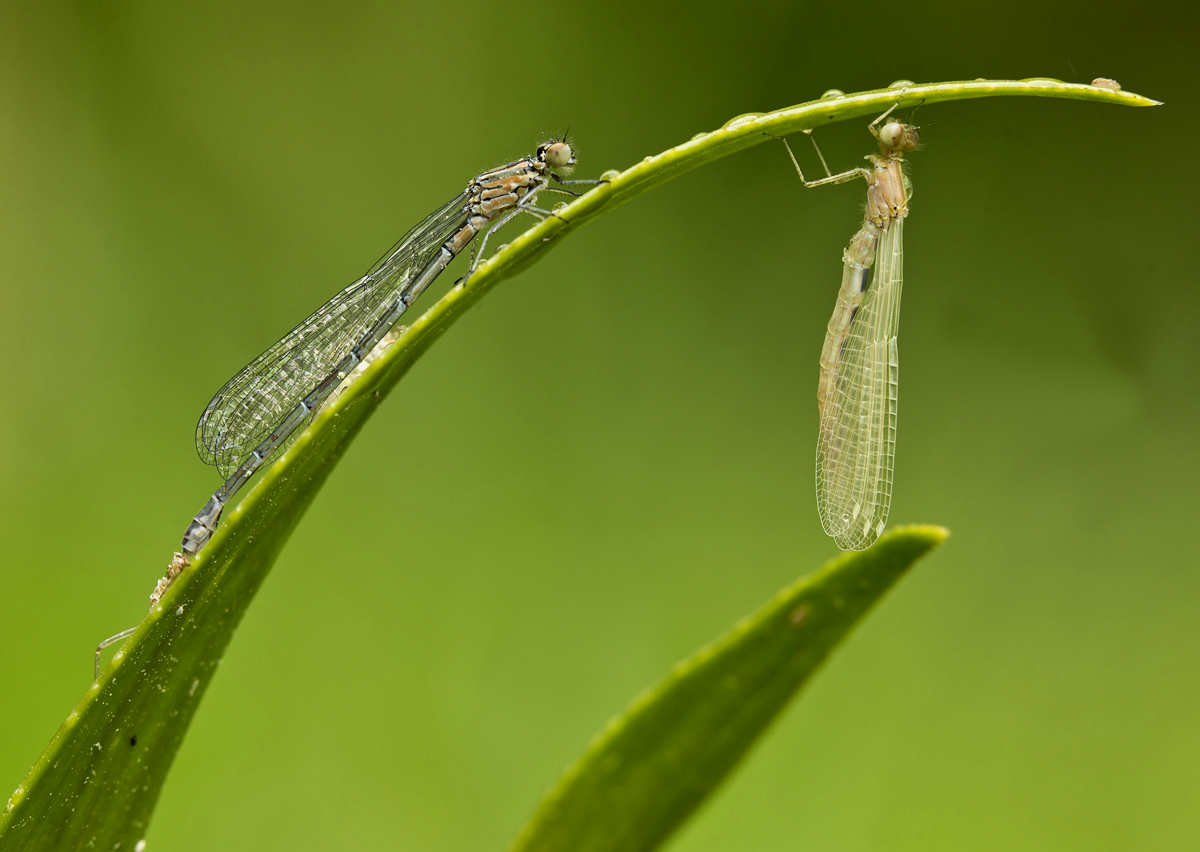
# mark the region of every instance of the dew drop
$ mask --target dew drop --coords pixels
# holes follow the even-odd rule
[[[1038,82],[1061,83],[1064,81],[1056,78],[1044,77],[1033,77],[1031,78],[1023,78],[1020,82]]]
[[[887,87],[890,89],[901,89],[911,87],[915,85],[914,81],[901,79],[903,80],[898,80],[892,83]]]
[[[610,181],[616,179],[620,174],[620,170],[611,169],[604,172],[600,175],[600,180],[606,180]]]
[[[733,130],[751,123],[761,117],[763,113],[748,113],[736,117],[725,123],[722,128],[724,130]]]
[[[821,99],[826,100],[840,99],[845,97],[845,93],[841,90],[832,87],[821,95]]]
[[[706,132],[701,132],[694,135],[689,141],[696,141],[703,138],[709,134]]]
[[[558,214],[565,210],[568,206],[568,203],[562,202],[557,204],[552,208],[552,212]]]

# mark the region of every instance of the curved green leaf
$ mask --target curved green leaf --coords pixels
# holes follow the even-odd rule
[[[797,692],[866,613],[915,561],[944,540],[949,533],[940,527],[914,526],[892,530],[866,551],[844,555],[779,593],[774,599],[719,640],[677,665],[663,682],[639,698],[601,731],[582,758],[547,796],[510,852],[641,852],[658,847],[718,787]]]
[[[131,848],[141,839],[171,763],[199,701],[245,609],[323,482],[372,412],[415,362],[462,314],[501,281],[536,261],[568,232],[649,189],[701,165],[778,136],[879,112],[897,102],[903,106],[1000,95],[1068,98],[1144,107],[1157,103],[1132,93],[1046,80],[1025,81],[981,81],[910,86],[829,98],[770,113],[739,116],[722,127],[639,163],[570,204],[559,217],[540,222],[499,251],[466,282],[454,288],[366,363],[342,394],[320,414],[291,450],[267,471],[237,507],[228,509],[208,547],[145,619],[61,727],[0,815],[0,850]]]

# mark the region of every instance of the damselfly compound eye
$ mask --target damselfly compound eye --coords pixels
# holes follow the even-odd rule
[[[546,147],[544,157],[547,164],[552,168],[559,169],[564,168],[572,164],[573,152],[569,144],[562,142],[554,142]]]
[[[879,131],[878,138],[885,150],[892,151],[913,151],[919,146],[920,140],[919,128],[896,121],[890,121]]]
[[[887,148],[894,149],[898,147],[899,143],[903,136],[903,127],[897,122],[889,122],[880,130],[879,135],[880,142]]]

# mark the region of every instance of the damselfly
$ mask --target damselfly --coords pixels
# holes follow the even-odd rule
[[[185,557],[197,553],[213,535],[223,507],[256,471],[285,450],[346,375],[354,369],[446,267],[482,231],[487,230],[473,256],[467,275],[475,271],[490,236],[521,212],[543,217],[557,214],[532,206],[540,191],[572,192],[547,186],[551,179],[560,184],[597,183],[593,181],[566,181],[555,172],[569,173],[576,163],[574,153],[565,139],[541,144],[535,154],[481,174],[469,182],[465,190],[412,229],[359,280],[347,287],[229,380],[215,395],[201,415],[196,432],[196,448],[202,460],[217,467],[226,480],[189,524],[181,543]]]
[[[891,501],[898,400],[898,361],[897,334],[903,278],[903,225],[912,188],[902,168],[903,152],[915,150],[920,141],[919,128],[893,119],[878,127],[895,110],[895,105],[868,126],[879,143],[881,154],[866,157],[873,165],[833,175],[817,149],[828,177],[812,181],[806,180],[789,145],[788,152],[806,188],[863,178],[869,184],[864,222],[845,251],[842,282],[822,349],[818,390],[820,432],[816,456],[816,476],[818,507],[823,527],[841,549],[862,550],[874,543],[885,527]],[[874,265],[874,271],[868,287],[868,272]]]
[[[600,183],[594,180],[565,180],[559,173],[568,174],[577,160],[565,137],[541,144],[534,154],[483,173],[471,180],[463,191],[409,231],[365,275],[339,293],[229,380],[214,396],[201,415],[196,430],[196,448],[202,460],[217,467],[226,480],[188,525],[182,540],[182,553],[176,555],[151,597],[152,607],[215,532],[223,509],[254,473],[279,455],[294,441],[341,382],[372,350],[455,257],[470,245],[476,234],[484,234],[472,256],[466,277],[475,272],[491,235],[522,212],[542,218],[558,214],[533,206],[541,191],[579,195],[561,186]],[[132,629],[105,640],[97,650],[96,676],[100,650],[132,633]]]

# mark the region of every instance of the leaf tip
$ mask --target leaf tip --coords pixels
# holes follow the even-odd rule
[[[951,536],[951,531],[943,526],[931,524],[912,524],[895,527],[887,531],[876,544],[894,544],[904,546],[915,547],[918,552],[913,555],[914,559],[924,555],[938,546]]]
[[[926,539],[933,545],[940,544],[951,536],[951,531],[944,526],[932,524],[911,524],[897,527],[892,530],[892,534],[910,536],[920,539]]]

